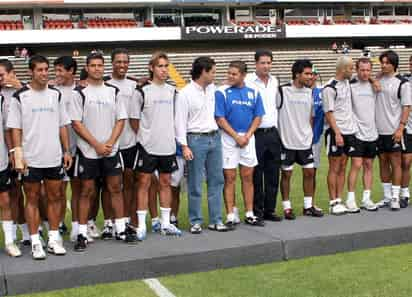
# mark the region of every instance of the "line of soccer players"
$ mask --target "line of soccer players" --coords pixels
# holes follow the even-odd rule
[[[324,212],[314,205],[316,170],[320,165],[321,137],[325,128],[326,150],[329,162],[327,181],[330,200],[330,213],[336,215],[360,212],[354,195],[359,170],[363,168],[363,194],[360,207],[372,212],[387,205],[393,210],[408,206],[410,170],[412,159],[412,117],[408,114],[412,101],[411,86],[407,77],[396,74],[400,59],[394,51],[387,51],[380,56],[381,70],[377,77],[372,77],[372,62],[364,57],[356,61],[356,74],[352,75],[353,61],[348,56],[338,57],[335,76],[322,89],[317,84],[317,71],[309,60],[298,60],[292,65],[292,81],[281,86],[271,73],[273,58],[271,51],[259,50],[255,53],[256,71],[248,74],[246,64],[240,60],[229,63],[226,82],[218,89],[214,84],[216,64],[210,57],[199,57],[193,62],[190,83],[179,92],[168,82],[169,57],[164,53],[155,53],[149,63],[149,78],[140,80],[127,76],[129,57],[126,49],[115,49],[111,54],[112,73],[104,77],[105,59],[100,53],[92,53],[87,58],[85,67],[76,83],[77,62],[71,57],[64,56],[54,60],[55,80],[49,81],[49,62],[44,56],[33,56],[28,63],[32,81],[24,85],[17,79],[10,61],[0,60],[1,111],[0,148],[0,206],[6,253],[15,257],[22,255],[16,241],[17,223],[21,229],[23,245],[31,245],[33,259],[46,259],[45,246],[50,254],[62,255],[66,253],[61,234],[65,232],[66,193],[70,182],[72,225],[70,237],[76,251],[84,251],[95,238],[112,239],[133,243],[144,240],[147,234],[146,217],[149,210],[152,221],[152,231],[166,235],[181,236],[177,220],[179,207],[180,185],[186,166],[188,185],[188,210],[191,234],[202,233],[203,221],[201,208],[203,181],[206,181],[209,213],[208,230],[220,232],[234,230],[240,219],[235,197],[237,169],[240,175],[245,212],[245,223],[254,226],[264,226],[266,221],[282,221],[275,211],[279,183],[285,220],[296,219],[289,196],[294,163],[301,165],[303,173],[303,216],[322,217]],[[377,205],[371,199],[373,160],[378,154],[384,197]],[[101,233],[95,225],[101,199],[105,223]],[[351,161],[347,185],[348,195],[346,201],[342,201],[348,157]],[[42,225],[48,228],[47,246],[43,240]],[[222,216],[222,192],[227,215],[224,223]],[[160,220],[157,211],[157,195],[160,203]]]

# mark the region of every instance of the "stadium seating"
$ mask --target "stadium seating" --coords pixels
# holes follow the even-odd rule
[[[178,26],[178,25],[173,19],[171,16],[156,16],[154,21],[155,25],[159,27],[163,27]]]
[[[137,22],[133,19],[120,19],[100,18],[96,18],[94,19],[87,19],[85,22],[85,26],[88,28],[130,28],[137,27]]]
[[[48,19],[43,21],[43,29],[49,30],[50,29],[73,29],[74,27],[74,26],[71,20],[48,20]]]
[[[219,25],[219,22],[211,16],[194,16],[190,17],[186,17],[184,18],[186,27],[187,26],[214,26]]]
[[[0,21],[0,30],[7,30],[5,31],[12,30],[23,30],[24,28],[22,21]]]

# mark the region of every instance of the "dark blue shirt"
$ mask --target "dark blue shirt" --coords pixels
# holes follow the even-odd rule
[[[314,101],[314,105],[313,106],[314,110],[313,115],[314,113],[313,124],[313,143],[315,144],[319,142],[323,133],[324,125],[324,115],[323,104],[321,96],[321,90],[323,89],[315,87],[312,91],[312,96]]]

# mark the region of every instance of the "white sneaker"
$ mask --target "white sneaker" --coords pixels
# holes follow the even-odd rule
[[[400,209],[400,207],[399,198],[392,198],[390,202],[390,206],[391,210],[396,211]]]
[[[360,210],[357,205],[355,199],[347,199],[345,205],[346,203],[347,212],[350,213],[359,213],[360,211]]]
[[[5,247],[5,250],[9,256],[14,257],[20,257],[22,254],[20,250],[14,242],[9,244],[8,243]]]
[[[49,240],[47,249],[49,250],[47,251],[55,255],[65,255],[66,253],[66,251],[61,241],[51,240]]]
[[[329,210],[330,214],[335,215],[342,215],[347,213],[348,211],[348,209],[342,204],[340,199],[336,199],[336,200],[332,205],[331,203],[330,208]]]
[[[378,209],[378,208],[377,204],[373,203],[374,202],[370,199],[365,199],[367,200],[362,200],[361,205],[361,209],[364,209],[368,211],[377,211]]]
[[[383,199],[379,201],[376,205],[380,208],[389,207],[391,200],[392,199],[384,198]]]
[[[95,224],[94,222],[90,224],[89,223],[87,227],[88,237],[94,238],[95,239],[100,238],[101,234],[100,230],[98,228]]]
[[[88,234],[87,233],[87,238],[88,244],[95,242],[94,241],[94,239]]]
[[[239,212],[237,208],[234,208],[233,215],[234,213],[234,218],[233,223],[236,224],[240,224],[241,220],[240,222]]]
[[[46,254],[41,243],[39,244],[33,244],[32,247],[32,256],[34,260],[42,260],[46,259]]]
[[[169,224],[169,226],[165,228],[162,227],[161,232],[162,235],[173,236],[181,236],[182,234],[181,230],[177,228],[177,227],[172,224]]]
[[[138,241],[142,241],[146,239],[147,231],[146,229],[141,228],[137,228],[136,231],[136,236]]]

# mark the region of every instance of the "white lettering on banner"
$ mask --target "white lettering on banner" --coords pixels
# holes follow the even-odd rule
[[[185,27],[185,32],[189,35],[193,33],[202,34],[249,34],[254,33],[252,34],[267,33],[281,33],[282,31],[281,27],[271,26],[263,26],[260,25],[256,26],[213,26]],[[269,36],[277,36],[272,34]]]

